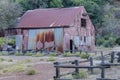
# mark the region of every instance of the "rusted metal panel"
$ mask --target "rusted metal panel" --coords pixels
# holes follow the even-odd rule
[[[23,37],[22,35],[16,35],[16,49],[18,50],[22,50]]]
[[[56,50],[60,52],[63,52],[63,28],[55,28],[55,40]]]
[[[35,49],[40,50],[44,48],[45,49],[50,50],[54,48],[54,29],[37,29],[33,30],[30,30],[29,33],[28,48],[29,49]]]

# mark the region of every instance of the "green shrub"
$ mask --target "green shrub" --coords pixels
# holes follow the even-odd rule
[[[72,75],[74,79],[80,79],[87,78],[88,74],[86,71],[82,70],[80,70],[79,73],[75,73]]]
[[[32,56],[36,57],[43,57],[45,55],[42,53],[37,53]]]
[[[53,52],[54,53],[50,53],[49,56],[57,56],[57,53]]]
[[[80,58],[81,54],[80,52],[76,52],[75,54],[78,58],[79,56]]]
[[[26,59],[25,62],[28,63],[32,62],[32,60],[30,59]]]
[[[0,37],[0,46],[3,46],[5,43],[6,42],[4,37]]]
[[[65,57],[71,57],[72,55],[72,53],[71,52],[67,52],[62,55]]]
[[[8,62],[13,62],[13,59],[8,59]]]
[[[28,75],[35,75],[36,74],[36,70],[34,69],[28,69],[26,73]]]
[[[44,61],[43,57],[42,59],[41,57],[40,61]]]
[[[25,53],[25,56],[33,56],[35,54],[33,53]]]
[[[46,60],[49,61],[55,61],[57,59],[53,57],[50,57]]]
[[[9,40],[8,38],[8,45],[15,45],[15,39],[14,38],[10,38]]]
[[[88,59],[90,55],[88,53],[84,52],[83,51],[80,55],[81,58],[84,58]]]
[[[17,52],[16,51],[15,56],[23,56],[23,53],[21,52]]]
[[[2,57],[0,57],[0,61],[4,61],[7,60]]]
[[[2,54],[4,56],[8,56],[9,54],[9,52],[5,51],[3,51]]]
[[[5,69],[2,70],[3,73],[5,73],[9,72],[9,70],[5,68]]]

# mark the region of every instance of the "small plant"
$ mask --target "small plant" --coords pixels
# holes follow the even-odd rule
[[[33,66],[29,64],[28,66],[27,64],[27,67],[31,67]]]
[[[57,56],[57,53],[53,52],[54,53],[50,53],[49,56]]]
[[[41,57],[40,61],[44,61],[43,57],[42,59]]]
[[[1,57],[0,60],[1,61],[5,61],[5,59]]]
[[[25,56],[33,56],[35,54],[31,53],[25,53]]]
[[[27,59],[24,61],[28,63],[31,62],[33,61],[30,59]]]
[[[49,61],[55,61],[57,59],[53,57],[50,57],[46,60]]]
[[[9,54],[9,52],[5,51],[1,53],[3,54],[1,55],[8,56]]]
[[[26,73],[28,75],[35,75],[36,74],[36,70],[34,69],[28,69]]]
[[[13,59],[8,59],[8,62],[13,62]]]
[[[82,70],[81,69],[79,73],[75,73],[72,75],[74,79],[83,79],[87,78],[88,74],[86,71]]]
[[[88,53],[82,52],[80,56],[82,58],[88,59],[90,55]]]
[[[25,68],[24,64],[15,64],[17,65],[13,65],[10,71],[13,72],[22,72],[26,69]]]
[[[16,51],[15,56],[23,56],[23,53],[21,52],[17,52]]]
[[[75,54],[78,58],[79,56],[80,58],[81,54],[80,52],[76,52]]]
[[[36,53],[36,54],[32,56],[36,57],[43,57],[45,55],[42,53]]]
[[[72,55],[72,53],[71,52],[67,52],[62,55],[65,57],[71,57]]]
[[[7,69],[3,69],[2,72],[5,73],[9,72],[9,70]]]

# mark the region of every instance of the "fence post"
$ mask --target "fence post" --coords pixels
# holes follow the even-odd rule
[[[61,78],[60,77],[60,73],[59,62],[56,62],[53,64],[57,66],[55,66],[56,70],[56,77],[55,75],[54,80]]]
[[[114,51],[111,53],[111,58],[110,63],[113,63],[114,61],[115,56]]]
[[[79,61],[77,60],[74,61],[75,65],[75,66],[79,66]],[[79,73],[79,68],[75,68],[75,73]]]
[[[101,78],[105,78],[105,70],[103,64],[105,63],[104,60],[104,56],[102,50],[101,52],[101,62],[102,66],[101,71]]]
[[[90,62],[90,66],[93,66],[93,58],[91,57],[89,58]],[[93,68],[91,68],[89,69],[92,74],[93,72]]]

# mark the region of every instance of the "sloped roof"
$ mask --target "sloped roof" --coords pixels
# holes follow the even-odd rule
[[[18,28],[31,28],[36,27],[34,28],[47,27],[51,27],[66,26],[70,26],[72,25],[77,14],[79,14],[80,11],[83,11],[81,10],[85,8],[82,6],[79,7],[63,8],[52,8],[42,9],[28,10],[21,18],[20,22],[18,24]]]

